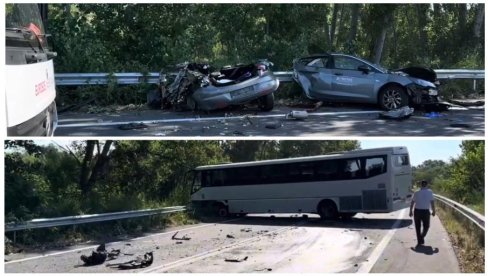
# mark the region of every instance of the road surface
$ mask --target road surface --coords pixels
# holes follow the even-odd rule
[[[80,259],[81,254],[89,255],[98,244],[92,243],[50,252],[28,252],[5,256],[5,272],[39,273],[44,272],[83,273],[155,272],[184,273],[229,273],[244,272],[248,273],[265,272],[294,273],[313,272],[317,273],[336,272],[386,272],[391,273],[414,272],[460,272],[458,263],[446,232],[437,217],[433,217],[431,229],[427,237],[425,246],[418,248],[414,247],[416,243],[412,220],[407,216],[408,210],[404,209],[390,214],[359,214],[349,221],[323,222],[315,214],[305,218],[300,215],[270,215],[250,216],[217,222],[203,223],[170,229],[161,233],[155,233],[140,237],[107,243],[107,249],[120,249],[122,253],[135,255],[124,255],[100,265],[85,267]],[[154,253],[154,263],[148,267],[130,270],[119,270],[105,265],[124,262],[150,251]],[[190,240],[180,240],[187,236]]]

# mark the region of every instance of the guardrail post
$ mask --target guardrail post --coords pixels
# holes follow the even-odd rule
[[[473,91],[476,92],[476,89],[477,83],[476,79],[473,79]]]
[[[13,238],[13,243],[16,244],[16,231],[14,231]]]

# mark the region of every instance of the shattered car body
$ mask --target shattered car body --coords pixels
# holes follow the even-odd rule
[[[176,109],[183,110],[202,110],[206,111],[224,108],[229,106],[240,105],[252,102],[256,102],[261,110],[266,111],[272,110],[274,105],[274,93],[277,89],[279,85],[279,81],[268,68],[273,64],[266,61],[261,61],[255,64],[241,65],[237,65],[233,67],[225,67],[216,72],[212,72],[212,68],[207,64],[189,63],[185,63],[180,66],[179,71],[175,79],[169,85],[165,75],[161,74],[161,85],[160,83],[162,107],[167,109],[171,106]]]
[[[442,106],[444,104],[439,101],[438,94],[439,83],[435,73],[432,69],[421,67],[410,67],[391,71],[354,56],[334,53],[335,54],[324,54],[295,59],[293,63],[293,78],[302,88],[304,93],[308,98],[322,101],[353,102],[379,104],[384,110],[393,110],[409,105],[419,105],[423,106],[430,105]]]

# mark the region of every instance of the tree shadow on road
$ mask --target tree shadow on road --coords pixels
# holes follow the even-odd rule
[[[426,255],[433,255],[439,253],[439,249],[438,248],[434,248],[431,246],[430,246],[419,245],[415,247],[411,247],[411,250],[418,253],[422,253]]]

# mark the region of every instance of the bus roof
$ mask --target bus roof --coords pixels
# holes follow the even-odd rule
[[[369,149],[356,150],[350,151],[338,152],[334,152],[326,155],[322,155],[302,157],[279,159],[266,160],[232,163],[221,164],[215,165],[210,165],[200,166],[194,169],[196,170],[217,169],[221,168],[242,167],[260,165],[266,165],[286,163],[290,163],[300,161],[306,162],[307,161],[313,161],[329,159],[333,159],[339,157],[348,157],[361,156],[366,155],[387,153],[396,154],[408,154],[408,150],[406,147],[402,147],[388,147]]]

